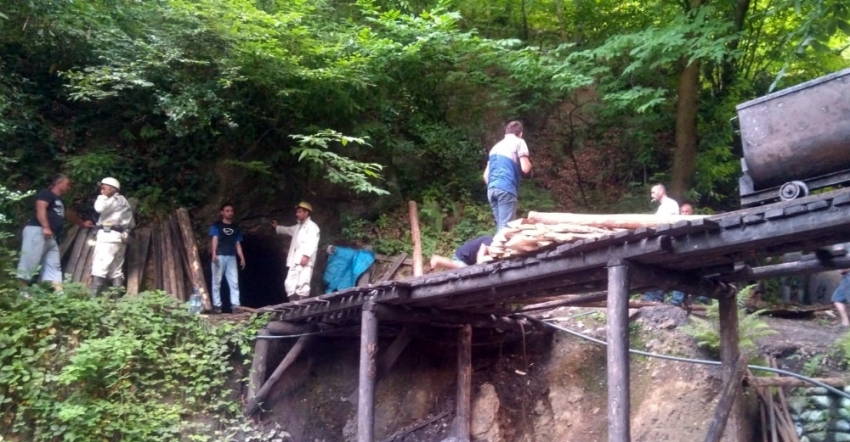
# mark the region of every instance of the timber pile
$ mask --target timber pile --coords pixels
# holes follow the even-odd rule
[[[201,267],[199,253],[192,230],[191,221],[187,210],[181,207],[172,215],[147,227],[136,228],[132,233],[125,254],[125,274],[127,295],[135,295],[144,289],[164,290],[179,300],[184,301],[188,300],[193,287],[198,287],[203,299],[205,308],[210,308],[209,296]],[[80,229],[75,227],[70,229],[65,239],[60,246],[64,264],[63,268],[67,277],[73,282],[89,283],[95,242],[96,229]]]
[[[496,258],[504,258],[527,253],[555,244],[564,244],[584,240],[591,240],[626,230],[634,230],[641,227],[652,228],[664,224],[673,224],[680,221],[701,219],[705,216],[624,214],[612,215],[600,215],[530,212],[528,218],[518,219],[511,222],[495,236],[490,248],[490,255]]]

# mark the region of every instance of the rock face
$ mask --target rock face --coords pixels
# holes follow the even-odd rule
[[[473,441],[501,442],[502,440],[497,419],[500,406],[500,402],[495,387],[489,383],[485,383],[479,389],[472,403],[472,413],[471,432]]]
[[[792,418],[798,433],[801,437],[801,442],[850,442],[850,400],[831,393],[824,388],[818,387],[814,388],[798,388],[793,391],[788,403]],[[846,386],[843,391],[850,393],[850,386]]]

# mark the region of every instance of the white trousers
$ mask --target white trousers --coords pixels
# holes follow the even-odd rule
[[[94,249],[94,253],[92,263],[91,275],[108,279],[114,279],[123,277],[123,269],[125,257],[126,244],[122,242],[97,242]]]
[[[289,268],[284,284],[287,295],[291,298],[294,296],[305,298],[310,296],[310,282],[312,275],[313,266],[309,265],[307,266],[295,265]]]

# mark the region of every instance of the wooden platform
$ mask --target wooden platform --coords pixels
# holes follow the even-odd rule
[[[797,275],[850,267],[846,251],[827,248],[832,245],[850,241],[850,189],[842,189],[797,200],[731,212],[699,220],[623,232],[591,240],[556,246],[527,255],[440,273],[358,287],[297,302],[265,307],[261,311],[272,312],[280,324],[330,327],[359,321],[362,325],[361,340],[360,391],[358,397],[358,441],[372,441],[372,428],[378,321],[412,324],[452,324],[459,327],[458,405],[453,434],[461,440],[469,439],[469,348],[472,327],[526,328],[536,325],[515,314],[531,305],[553,300],[553,295],[586,294],[585,302],[607,300],[608,341],[609,441],[616,442],[629,441],[628,297],[632,293],[655,289],[677,289],[686,293],[719,299],[720,307],[724,393],[705,441],[719,440],[731,415],[730,440],[742,439],[741,426],[735,422],[740,414],[741,356],[738,351],[737,311],[732,283],[785,275]],[[801,250],[808,252],[794,262],[759,266],[760,258]]]

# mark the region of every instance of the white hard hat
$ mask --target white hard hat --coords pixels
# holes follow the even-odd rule
[[[110,177],[108,177],[101,180],[100,184],[103,184],[111,186],[118,190],[120,190],[120,184],[118,180],[114,178]]]

